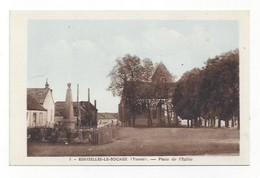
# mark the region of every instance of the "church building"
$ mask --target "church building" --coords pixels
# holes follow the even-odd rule
[[[132,126],[134,121],[134,125],[138,127],[154,127],[175,126],[178,124],[177,119],[173,112],[172,107],[172,97],[174,89],[174,82],[172,76],[164,64],[161,62],[157,67],[151,78],[151,82],[140,82],[136,83],[136,87],[135,94],[138,97],[137,100],[138,105],[135,110],[131,110],[127,102],[127,98],[122,98],[119,104],[119,119],[122,123],[123,126]]]

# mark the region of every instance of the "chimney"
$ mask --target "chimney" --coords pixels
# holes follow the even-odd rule
[[[97,108],[96,101],[97,100],[94,100],[95,113],[94,114],[95,121],[97,121],[97,109],[96,106]]]
[[[88,102],[90,102],[90,89],[88,87]]]
[[[46,89],[49,88],[48,79],[47,77],[45,87]]]

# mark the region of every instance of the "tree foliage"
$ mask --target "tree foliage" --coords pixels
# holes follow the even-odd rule
[[[173,103],[175,112],[181,117],[187,119],[193,119],[196,124],[197,118],[202,117],[207,120],[213,119],[213,124],[217,115],[219,122],[220,127],[220,120],[229,121],[233,117],[239,118],[239,50],[235,50],[223,54],[214,58],[210,59],[206,62],[206,66],[201,69],[195,68],[190,71],[186,72],[176,84],[175,92],[173,98]]]
[[[135,125],[135,115],[141,110],[143,102],[139,101],[140,95],[144,93],[148,95],[151,93],[144,92],[139,84],[143,82],[150,82],[152,75],[154,71],[154,67],[153,63],[150,59],[146,58],[142,60],[137,56],[135,55],[126,54],[125,56],[116,60],[116,64],[110,72],[108,76],[110,77],[111,81],[110,86],[109,84],[108,90],[112,92],[114,96],[119,96],[124,99],[125,103],[129,108],[132,115],[131,121],[133,126]],[[146,105],[150,103],[145,102]]]
[[[124,96],[122,95],[126,93],[122,91],[130,82],[139,81],[142,71],[141,62],[140,58],[134,55],[134,56],[129,55],[131,54],[127,54],[122,58],[120,58],[116,59],[116,64],[113,68],[108,75],[111,79],[111,83],[108,88],[108,90],[112,92],[114,96]]]
[[[176,83],[175,92],[173,98],[173,107],[177,115],[178,115],[182,118],[187,119],[195,119],[200,116],[200,99],[198,94],[200,89],[201,79],[201,70],[197,68],[195,68],[190,71],[185,73],[180,80]]]

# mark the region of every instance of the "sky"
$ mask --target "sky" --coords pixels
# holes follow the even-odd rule
[[[66,96],[67,83],[71,83],[73,101],[77,101],[77,84],[79,84],[79,101],[87,100],[88,96],[88,88],[90,88],[90,97],[92,104],[96,99],[98,112],[118,112],[119,97],[114,97],[111,92],[106,90],[110,83],[110,79],[107,75],[116,63],[116,59],[122,57],[126,54],[137,55],[142,59],[149,58],[155,63],[163,62],[171,74],[175,75],[177,79],[181,77],[183,73],[196,67],[202,67],[209,57],[211,58],[234,49],[239,48],[239,25],[237,21],[225,20],[121,20],[28,20],[28,50],[27,73],[28,88],[43,88],[47,79],[53,94],[54,101],[64,101]]]

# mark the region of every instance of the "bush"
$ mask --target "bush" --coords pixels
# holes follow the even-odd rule
[[[27,131],[27,135],[28,141],[35,142],[39,142],[43,140],[44,137],[44,140],[54,143],[58,141],[58,136],[59,138],[58,132],[56,131],[52,128],[47,128],[37,127],[35,128],[28,128]]]
[[[37,142],[41,141],[44,135],[44,129],[42,128],[28,128],[27,131],[27,135],[28,141],[32,141]]]

